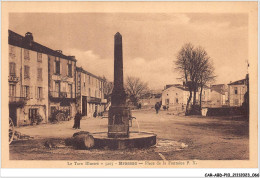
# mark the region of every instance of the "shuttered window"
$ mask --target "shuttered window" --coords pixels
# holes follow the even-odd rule
[[[26,65],[24,67],[24,77],[25,79],[29,79],[30,77],[30,67]]]
[[[10,76],[16,76],[15,67],[16,69],[16,64],[14,62],[10,62],[9,65],[9,72]]]
[[[42,53],[37,53],[37,62],[42,62]]]
[[[24,58],[25,60],[29,60],[30,59],[29,54],[29,50],[28,49],[24,49]]]
[[[38,68],[37,71],[37,79],[38,81],[42,81],[42,68]]]

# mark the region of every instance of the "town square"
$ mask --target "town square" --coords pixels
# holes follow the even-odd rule
[[[136,160],[143,161],[144,166],[157,166],[153,161],[178,161],[166,163],[170,166],[182,165],[181,161],[194,166],[199,160],[246,161],[252,159],[250,150],[252,135],[252,116],[251,103],[255,87],[252,81],[255,77],[249,70],[255,67],[250,61],[248,44],[249,28],[248,14],[242,13],[100,13],[13,13],[9,13],[8,42],[8,75],[8,115],[9,125],[9,161],[57,161],[66,160],[67,167],[73,164],[92,166],[100,161],[119,160],[118,165],[140,163],[127,161]],[[87,161],[94,160],[98,162],[71,162],[72,160]],[[107,166],[114,166],[113,162],[107,162]]]

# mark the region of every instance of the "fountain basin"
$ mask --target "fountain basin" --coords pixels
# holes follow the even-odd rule
[[[96,133],[92,133],[92,135],[94,138],[95,148],[102,149],[112,149],[116,150],[120,149],[137,148],[147,148],[156,144],[156,135],[152,133],[144,132],[130,132],[130,133],[129,137],[125,138],[110,138],[107,136],[107,132],[100,132]]]

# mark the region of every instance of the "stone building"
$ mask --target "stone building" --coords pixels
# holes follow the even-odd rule
[[[210,87],[211,92],[210,93],[210,106],[213,107],[218,107],[227,106],[228,104],[228,90],[227,85],[223,84],[215,84]]]
[[[162,93],[162,106],[169,106],[169,108],[187,104],[187,101],[190,95],[188,88],[180,84],[174,84],[170,85],[166,85],[165,88]],[[209,101],[210,96],[210,92],[209,87],[204,87],[202,91],[202,95],[201,99],[202,101],[202,105],[207,105]],[[199,104],[200,98],[200,92],[196,92],[196,103]],[[192,94],[191,103],[193,102],[193,92]],[[197,90],[200,91],[200,89]]]
[[[108,102],[104,98],[104,83],[103,79],[85,70],[81,67],[77,67],[76,69],[77,73],[76,82],[77,80],[77,106],[84,116],[92,117],[95,112],[98,116],[99,115],[104,111],[106,102]]]
[[[51,51],[48,55],[48,76],[49,80],[48,84],[49,96],[49,117],[50,119],[54,113],[54,115],[58,112],[56,111],[61,111],[65,113],[70,117],[74,117],[76,113],[76,61],[75,56],[67,56],[63,54],[61,50],[57,50],[55,51]]]
[[[243,80],[237,80],[239,81],[232,82],[228,84],[229,103],[229,106],[242,106],[243,103],[245,99],[244,96],[245,98],[245,94],[247,91],[247,83],[246,79],[241,79]]]
[[[139,101],[140,105],[141,103],[141,108],[152,108],[154,107],[156,103],[160,103],[162,102],[161,98],[162,94],[162,90],[152,90],[148,92],[147,92],[142,96],[141,97]]]
[[[48,73],[48,56],[42,45],[41,45],[33,41],[33,35],[29,32],[25,33],[25,37],[18,34],[10,30],[9,31],[8,41],[9,45],[9,74],[8,78],[9,84],[9,115],[12,119],[15,125],[18,126],[41,123],[47,123],[48,121],[48,75],[44,75]]]
[[[16,126],[38,123],[41,119],[43,123],[47,123],[53,114],[61,111],[72,117],[76,114],[76,83],[75,85],[76,77],[76,60],[74,56],[66,56],[59,50],[53,50],[34,41],[32,33],[27,32],[24,37],[10,30],[9,31],[9,109],[10,115]]]

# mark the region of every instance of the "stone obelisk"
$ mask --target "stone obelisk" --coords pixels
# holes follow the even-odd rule
[[[108,126],[108,137],[112,138],[129,137],[129,127],[130,111],[128,107],[126,107],[126,94],[124,89],[123,80],[123,55],[122,42],[122,38],[121,33],[117,32],[114,37],[114,87],[112,92],[111,101],[111,105],[109,109]]]

